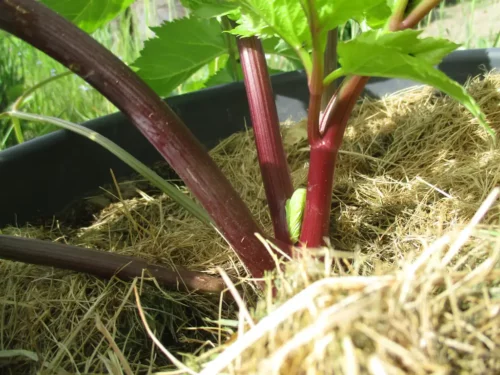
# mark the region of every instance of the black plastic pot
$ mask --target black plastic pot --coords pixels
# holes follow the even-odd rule
[[[19,225],[45,218],[50,219],[76,200],[106,184],[111,183],[110,168],[119,179],[134,173],[129,168],[113,155],[87,139],[67,131],[58,131],[0,152],[0,227],[10,224]],[[194,133],[207,148],[213,147],[217,142],[233,133],[244,129],[246,124],[250,124],[247,102],[243,83],[233,83],[167,99],[168,104],[176,111]],[[89,121],[85,125],[111,139],[145,163],[150,164],[161,160],[161,156],[122,114],[118,113]],[[272,76],[272,82],[280,120],[299,120],[306,117],[308,94],[304,72],[293,72]],[[452,78],[463,84],[468,78],[500,67],[500,49],[486,49],[458,51],[450,55],[439,65],[440,69]],[[416,85],[411,81],[396,79],[383,79],[373,78],[369,81],[364,94],[377,97]]]

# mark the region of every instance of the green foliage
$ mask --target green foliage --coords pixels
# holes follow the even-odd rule
[[[238,35],[247,36],[257,35],[264,38],[274,36],[279,36],[285,40],[293,49],[298,50],[304,45],[311,46],[311,36],[307,20],[304,11],[300,2],[296,0],[277,0],[273,1],[263,0],[241,0],[237,2],[242,5],[242,16],[238,23],[240,24],[233,32]]]
[[[238,21],[239,25],[233,31],[234,35],[251,36],[256,35],[262,38],[280,37],[298,54],[306,69],[309,69],[310,61],[308,54],[312,46],[312,37],[309,25],[309,19],[314,12],[317,16],[318,23],[316,32],[320,41],[320,51],[324,51],[328,31],[342,25],[352,18],[361,21],[366,19],[374,26],[381,26],[390,14],[390,10],[385,0],[340,0],[336,1],[326,0],[313,0],[313,9],[309,9],[308,0],[276,0],[272,1],[266,0],[236,0],[241,6],[242,15]]]
[[[19,39],[0,31],[0,88],[0,110],[6,110],[25,89],[33,86],[50,77],[68,70],[42,52]],[[56,117],[73,122],[79,123],[115,112],[117,108],[75,74],[63,78],[44,87],[31,96],[23,108],[27,111]],[[93,37],[121,59],[128,63],[132,61],[138,56],[140,44],[139,37],[141,33],[145,33],[146,29],[139,24],[129,15],[124,14],[119,17],[116,25],[109,24],[94,32]],[[37,123],[21,120],[22,131],[25,141],[46,134],[58,128],[48,124]],[[11,120],[6,118],[0,121],[0,150],[16,144]],[[132,24],[137,33],[130,35],[130,29]]]
[[[280,37],[293,49],[300,58],[306,69],[310,69],[311,60],[308,54],[311,44],[311,34],[309,29],[309,25],[302,6],[300,2],[296,0],[277,0],[273,1],[263,0],[240,0],[236,1],[241,5],[241,18],[237,21],[239,25],[231,33],[245,37],[257,35],[262,39],[274,37]]]
[[[386,5],[386,0],[339,0],[335,1],[327,0],[315,0],[315,4],[318,15],[319,27],[319,38],[323,39],[328,31],[344,24],[352,18],[360,22],[367,18],[373,25],[382,25],[391,14],[390,8]]]
[[[217,71],[217,73],[210,77],[208,80],[204,82],[204,87],[210,87],[229,83],[234,82],[233,75],[231,71],[231,66],[228,64],[221,69]],[[237,64],[237,73],[239,77],[243,77],[242,69],[240,64]]]
[[[275,54],[283,57],[295,63],[300,63],[300,60],[297,55],[292,48],[281,39],[277,37],[273,37],[262,40],[262,44],[265,52],[269,54]]]
[[[202,18],[210,18],[224,15],[228,14],[232,12],[238,7],[236,3],[229,2],[226,0],[181,0],[182,5],[187,8],[191,10],[193,15]]]
[[[364,33],[357,37],[354,41],[341,43],[343,49],[347,45],[352,46],[359,43],[364,44],[355,48],[364,48],[367,44],[371,46],[383,48],[390,48],[413,57],[424,60],[431,64],[439,64],[446,55],[457,49],[459,45],[445,39],[435,38],[428,38],[420,39],[419,35],[423,32],[418,30],[406,30],[390,33],[383,33],[376,31],[369,31]]]
[[[210,63],[215,59],[228,53],[227,47],[222,35],[220,25],[215,19],[183,18],[151,29],[157,37],[146,41],[140,57],[132,64],[138,69],[138,73],[159,95],[168,96],[173,90],[206,65]]]
[[[401,32],[383,33],[376,31],[365,32],[352,41],[340,43],[338,47],[339,60],[343,74],[353,74],[365,76],[372,76],[394,78],[404,78],[430,85],[444,92],[464,105],[480,122],[485,129],[492,134],[492,129],[488,126],[478,105],[463,87],[435,67],[446,55],[458,47],[458,45],[447,40],[431,38],[419,39],[420,31],[412,30],[406,30]]]
[[[386,0],[387,6],[392,10],[390,11],[394,11],[395,8],[398,2],[402,1],[400,0]]]
[[[340,31],[349,24],[356,29],[379,28],[386,24],[391,12],[399,4],[397,0],[180,0],[190,11],[190,17],[152,28],[157,37],[147,41],[141,55],[133,67],[150,86],[163,96],[198,90],[210,86],[231,82],[242,77],[241,65],[234,63],[236,56],[228,61],[228,43],[223,36],[221,25],[216,17],[227,15],[239,24],[232,33],[244,36],[257,35],[261,37],[271,73],[304,67],[310,72],[312,40],[308,17],[310,13],[309,4],[313,4],[319,23],[318,33],[323,44],[327,30],[338,26]],[[458,45],[439,39],[419,39],[416,31],[392,33],[376,32],[372,30],[362,34],[349,43],[340,43],[338,49],[342,69],[336,72],[339,76],[347,74],[360,74],[372,76],[407,78],[434,86],[463,103],[485,125],[484,119],[477,105],[460,86],[433,67]],[[68,77],[46,89],[50,100],[46,100],[42,94],[36,94],[28,105],[34,111],[62,117],[75,123],[114,111],[114,107],[102,100],[96,92],[76,77]],[[40,0],[89,33],[94,31],[124,11],[135,0]],[[22,64],[10,64],[23,70],[22,82],[11,82],[1,89],[0,103],[4,107],[16,97],[19,91],[61,71],[61,67],[40,53],[27,55],[20,51]],[[105,26],[93,35],[110,47],[129,63],[137,56],[137,50],[130,54],[125,46],[131,45],[128,24],[121,28],[118,35],[111,35]],[[4,122],[0,127],[0,148],[13,140],[8,134],[11,124]],[[27,139],[52,128],[22,124]],[[408,9],[414,8],[420,1],[412,0]],[[48,94],[52,92],[65,91],[65,96]],[[107,33],[104,40],[99,37],[104,29]],[[3,78],[0,86],[9,81]],[[141,44],[134,41],[136,48]],[[83,104],[90,101],[88,108]],[[26,70],[20,66],[30,66]]]
[[[290,236],[292,243],[296,243],[300,236],[303,215],[305,207],[307,190],[304,188],[298,188],[293,194],[291,198],[287,201],[285,209],[286,209],[286,215],[288,228]]]
[[[388,4],[384,2],[377,3],[377,5],[370,9],[370,11],[364,14],[364,20],[366,20],[367,25],[372,28],[378,28],[383,27],[386,23],[392,12]],[[358,18],[357,21],[362,23],[363,18]]]
[[[131,5],[136,0],[42,0],[43,3],[64,17],[72,22],[85,31],[89,33],[93,32],[113,19]]]
[[[203,67],[175,90],[175,93],[181,94],[195,91],[221,84],[232,82],[234,81],[232,72],[229,64],[227,63],[228,59],[228,55],[222,55],[222,56],[212,61]],[[223,76],[222,81],[218,81],[218,76]],[[238,65],[239,71],[241,72],[241,65]],[[239,77],[243,77],[241,73],[239,73]]]

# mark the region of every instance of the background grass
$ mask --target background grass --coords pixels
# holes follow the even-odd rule
[[[147,26],[157,25],[163,20],[168,20],[185,15],[177,0],[138,0],[131,9],[107,26],[92,35],[96,39],[127,63],[132,62],[138,55],[145,38],[152,36]],[[70,121],[79,123],[114,112],[117,109],[92,88],[77,76],[71,75],[57,80],[37,91],[23,107],[26,111],[58,117]],[[463,44],[464,48],[480,48],[500,46],[500,28],[494,22],[490,26],[483,23],[477,24],[478,12],[484,12],[491,6],[500,5],[500,0],[446,0],[421,23],[422,27],[432,26],[431,35],[446,37]],[[64,67],[27,44],[3,32],[0,32],[0,111],[5,109],[27,88],[56,74],[66,71]],[[55,130],[53,126],[22,122],[24,139],[28,140]],[[17,141],[11,129],[11,120],[0,120],[0,149],[15,145]],[[198,87],[190,82],[176,91],[178,93]],[[462,37],[453,30],[452,26],[467,30]],[[290,66],[273,60],[273,67],[290,68]],[[443,21],[443,26],[436,27],[432,25],[442,24],[436,21]],[[489,28],[485,35],[484,28]],[[480,28],[482,33],[476,33]]]
[[[439,7],[433,10],[419,26],[428,31],[423,34],[447,38],[457,43],[462,44],[462,49],[500,47],[500,27],[497,22],[500,11],[500,0],[449,0],[441,2]]]
[[[28,44],[4,32],[0,32],[0,111],[4,110],[26,89],[52,76],[67,71],[65,67]],[[55,81],[38,90],[26,103],[22,108],[27,111],[57,117],[78,123],[114,112],[118,110],[82,79],[75,75],[70,75]],[[102,29],[95,32],[92,36],[128,64],[136,59],[139,54],[144,38],[150,35],[146,26],[148,19],[155,20],[155,0],[141,0],[140,6],[126,12],[116,20]],[[22,126],[25,140],[56,130],[54,126],[23,122]],[[8,147],[17,143],[11,128],[11,121],[6,119],[0,122],[0,149]]]

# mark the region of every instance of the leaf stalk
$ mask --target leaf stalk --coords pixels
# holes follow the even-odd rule
[[[285,243],[290,243],[290,235],[288,231],[285,208],[286,202],[293,194],[293,187],[289,168],[281,136],[277,111],[262,44],[256,36],[247,38],[238,38],[238,45],[240,53],[240,59],[243,69],[245,85],[254,133],[259,163],[269,209],[271,214],[275,236],[279,240]]]
[[[434,8],[442,1],[440,0],[423,0],[414,8],[400,24],[399,28],[392,29],[392,31],[402,30],[405,29],[412,28],[418,25],[419,22]]]
[[[117,277],[123,280],[130,280],[137,277],[153,277],[162,285],[174,290],[191,291],[195,290],[212,293],[224,291],[225,285],[221,279],[198,272],[177,269],[173,270],[158,265],[154,265],[137,258],[118,254],[51,242],[11,236],[0,235],[0,259],[4,259],[45,266],[49,266],[78,272],[82,272],[106,279]]]

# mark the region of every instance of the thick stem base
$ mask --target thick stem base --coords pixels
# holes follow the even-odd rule
[[[333,150],[330,144],[320,141],[318,145],[311,147],[310,160],[310,167],[308,177],[307,196],[300,241],[304,245],[312,248],[321,246],[323,243],[323,237],[328,234],[330,219],[330,209],[332,197],[332,190],[335,164],[337,152]]]

